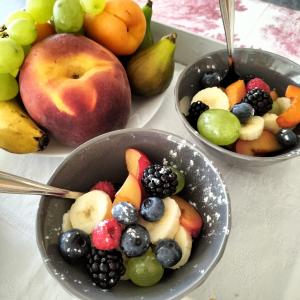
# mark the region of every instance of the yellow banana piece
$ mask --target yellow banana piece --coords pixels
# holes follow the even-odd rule
[[[21,107],[15,99],[10,101],[0,101],[0,147],[9,152],[14,153],[22,154],[27,153],[31,153],[36,152],[42,150],[48,145],[49,139],[46,133],[37,126],[29,116]]]

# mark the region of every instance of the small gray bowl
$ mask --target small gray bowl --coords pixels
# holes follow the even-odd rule
[[[202,137],[189,123],[184,116],[180,102],[185,97],[192,98],[200,89],[199,83],[201,77],[206,71],[217,70],[221,73],[228,69],[227,52],[225,49],[210,53],[200,58],[192,64],[186,67],[179,77],[175,89],[176,100],[175,105],[180,118],[190,134],[199,144],[203,145],[205,150],[217,159],[241,166],[264,166],[269,165],[299,156],[300,154],[300,143],[294,148],[275,156],[255,157],[239,154],[214,144]],[[263,78],[271,87],[276,89],[280,96],[284,96],[286,88],[289,84],[300,85],[300,66],[288,59],[283,57],[266,51],[260,50],[241,48],[243,49],[235,49],[234,57],[236,70],[242,76],[253,74],[257,77]],[[299,138],[300,132],[300,127],[299,124],[295,130]]]
[[[113,182],[121,182],[126,178],[127,174],[125,163],[125,150],[130,147],[134,147],[146,153],[152,162],[162,163],[164,161],[185,171],[187,184],[182,194],[187,199],[193,204],[203,217],[204,225],[201,235],[194,241],[191,258],[185,266],[176,271],[166,272],[162,281],[153,287],[139,288],[129,281],[122,281],[110,292],[105,292],[93,285],[83,267],[72,266],[64,261],[58,251],[57,242],[61,230],[62,216],[71,206],[73,200],[66,200],[53,197],[42,197],[39,206],[36,225],[37,243],[44,262],[50,274],[70,293],[81,299],[124,300],[145,299],[143,300],[180,299],[202,283],[217,264],[221,257],[225,248],[230,229],[230,201],[224,184],[219,173],[209,160],[193,145],[177,136],[157,130],[127,129],[108,133],[90,140],[76,149],[66,158],[53,175],[48,183],[51,185],[72,190],[85,192],[99,180],[109,180]]]

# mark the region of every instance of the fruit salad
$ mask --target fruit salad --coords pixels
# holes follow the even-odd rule
[[[58,241],[58,248],[63,258],[70,264],[84,263],[87,274],[96,285],[105,290],[112,289],[121,280],[129,280],[136,285],[142,287],[147,287],[155,285],[163,278],[165,269],[176,270],[184,266],[188,261],[191,254],[193,239],[197,238],[202,228],[203,222],[199,213],[188,201],[180,196],[185,184],[184,172],[171,166],[152,163],[144,153],[134,148],[128,148],[125,153],[125,159],[128,172],[128,176],[118,190],[112,182],[102,180],[97,183],[86,193],[76,199],[70,210],[63,215],[62,226],[62,231]]]
[[[300,122],[300,87],[289,85],[286,90],[285,95],[278,95],[275,89],[272,89],[263,79],[253,76],[247,76],[234,82],[224,88],[221,76],[216,72],[204,73],[200,81],[201,90],[193,96],[187,112],[186,117],[191,126],[198,131],[199,134],[212,143],[226,148],[240,154],[252,156],[258,156],[275,155],[279,154],[285,150],[291,149],[299,143],[299,139],[293,130]]]

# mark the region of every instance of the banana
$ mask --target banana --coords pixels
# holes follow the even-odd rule
[[[36,152],[44,149],[48,145],[49,139],[46,133],[38,127],[28,115],[21,107],[16,100],[11,100],[9,101],[0,101],[0,147],[9,152],[14,153],[22,154]]]
[[[62,223],[62,231],[65,232],[71,229],[72,229],[72,225],[70,219],[70,211],[66,212],[63,216]]]
[[[105,192],[98,190],[94,190],[87,193],[76,199],[75,203],[71,206],[70,213],[70,220],[73,228],[80,229],[84,231],[88,234],[90,234],[96,225],[101,221],[107,218],[111,213],[112,206],[112,202],[109,196]]]
[[[290,108],[291,104],[291,100],[289,98],[285,97],[280,97],[278,98],[277,98],[276,102],[277,102],[279,106],[280,114],[284,113],[286,111]]]
[[[142,50],[147,48],[153,45],[153,36],[151,30],[151,26],[152,10],[152,6],[153,2],[150,0],[148,0],[146,4],[143,8],[143,12],[146,20],[146,30],[144,38],[139,48],[139,50]]]
[[[182,251],[182,256],[179,262],[170,269],[177,269],[181,267],[186,264],[190,256],[192,247],[192,239],[191,235],[184,227],[180,225],[178,230],[174,238],[180,247]]]
[[[163,217],[159,221],[155,222],[148,222],[141,218],[139,223],[145,227],[149,231],[151,243],[156,244],[159,240],[168,238],[173,239],[180,225],[179,218],[180,220],[181,213],[180,209],[176,201],[169,197],[168,197],[163,200],[164,202],[165,209]]]
[[[210,109],[220,109],[229,110],[230,105],[228,96],[220,88],[216,87],[211,87],[213,88],[206,88],[200,91],[196,94],[194,96],[192,100],[192,103],[199,101],[203,102],[204,103],[209,106]]]
[[[276,121],[278,117],[276,114],[268,113],[267,113],[263,116],[264,122],[264,129],[265,129],[273,133],[273,134],[277,134],[281,129]]]
[[[268,112],[271,113],[279,115],[283,113],[288,110],[291,105],[291,100],[289,98],[285,97],[280,97],[275,101],[273,102],[272,109],[272,110]]]
[[[240,139],[242,140],[249,141],[257,139],[260,137],[263,131],[264,127],[264,120],[262,117],[258,116],[253,116],[244,124],[242,124],[242,126],[240,130]]]

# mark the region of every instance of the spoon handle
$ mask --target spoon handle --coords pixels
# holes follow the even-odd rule
[[[234,48],[234,31],[235,11],[235,0],[219,0],[219,4],[221,12],[224,29],[226,38],[227,46],[229,56],[230,60],[233,56]]]
[[[58,197],[63,198],[75,199],[81,196],[83,193],[70,191],[54,187],[43,184],[21,177],[6,173],[0,171],[0,193],[15,194],[39,195],[45,195]]]

